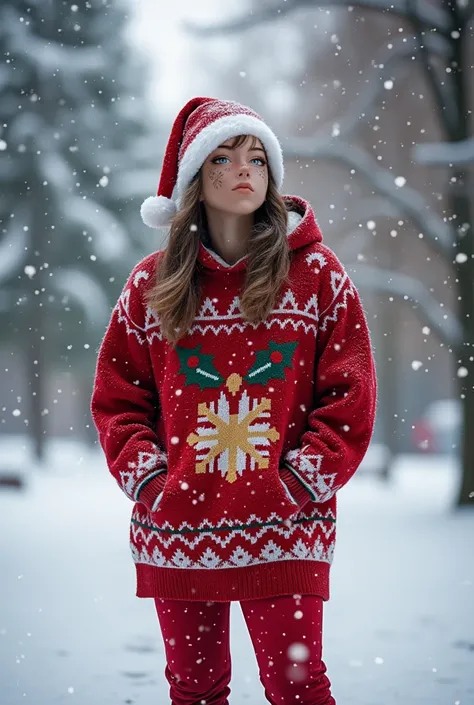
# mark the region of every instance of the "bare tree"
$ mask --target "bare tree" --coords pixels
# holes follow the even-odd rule
[[[425,241],[445,264],[456,287],[457,311],[440,313],[438,303],[420,281],[403,275],[365,266],[357,266],[354,278],[359,285],[387,291],[405,301],[416,303],[416,311],[451,352],[461,400],[463,404],[463,430],[461,443],[462,477],[457,504],[471,504],[474,497],[474,440],[470,431],[474,425],[474,240],[469,165],[473,158],[473,140],[470,134],[470,92],[468,48],[471,21],[474,15],[474,0],[393,0],[389,3],[384,0],[286,0],[278,4],[266,5],[239,18],[210,26],[187,25],[188,31],[207,37],[243,31],[265,22],[276,21],[301,9],[340,8],[352,13],[353,9],[370,11],[400,18],[411,28],[411,38],[393,42],[389,52],[386,48],[372,63],[379,68],[379,75],[370,82],[351,112],[340,120],[337,136],[329,139],[324,129],[309,138],[292,139],[286,143],[286,157],[299,159],[337,162],[366,182],[377,196],[385,199],[423,233]],[[431,204],[420,193],[397,180],[362,148],[353,144],[362,116],[372,113],[378,103],[385,77],[404,70],[408,60],[413,67],[413,57],[417,71],[421,69],[432,98],[441,137],[439,145],[416,145],[411,156],[419,164],[439,166],[449,171],[444,195],[449,215],[445,218],[431,210]]]

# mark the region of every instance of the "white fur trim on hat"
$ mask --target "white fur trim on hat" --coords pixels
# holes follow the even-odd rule
[[[177,211],[175,201],[172,200],[163,196],[152,196],[145,199],[141,206],[140,212],[143,222],[148,226],[152,228],[157,228],[169,225]]]
[[[283,182],[284,171],[282,150],[279,141],[271,129],[260,119],[250,115],[240,114],[238,115],[225,116],[214,121],[201,130],[186,150],[180,162],[177,181],[173,194],[173,200],[177,202],[178,208],[181,207],[181,200],[188,186],[206,159],[220,144],[228,139],[243,134],[255,136],[262,142],[268,158],[270,168],[278,189],[280,190]]]

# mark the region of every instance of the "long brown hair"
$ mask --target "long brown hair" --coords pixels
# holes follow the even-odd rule
[[[201,235],[207,231],[207,221],[204,206],[200,200],[202,185],[202,178],[200,170],[183,195],[182,206],[172,221],[168,244],[158,263],[155,284],[147,291],[147,301],[151,309],[159,316],[162,333],[171,345],[175,346],[181,337],[185,336],[198,312],[200,301],[200,275],[201,267],[198,257]],[[288,277],[290,266],[290,252],[287,235],[287,215],[291,202],[285,201],[278,192],[270,170],[266,200],[256,212],[247,252],[248,256],[243,292],[240,296],[240,307],[244,318],[255,325],[265,320],[274,307],[282,285]],[[232,144],[233,149],[246,142],[248,135],[239,135]]]

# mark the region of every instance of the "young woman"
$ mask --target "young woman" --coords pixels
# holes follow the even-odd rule
[[[335,545],[336,493],[353,476],[367,449],[372,434],[376,402],[376,378],[369,334],[359,295],[336,255],[324,243],[312,209],[302,198],[280,196],[284,165],[278,138],[253,110],[233,102],[197,97],[186,104],[175,120],[166,150],[158,192],[142,204],[142,219],[151,227],[171,225],[167,247],[148,256],[134,268],[115,308],[99,352],[91,409],[111,474],[133,503],[130,533],[131,549],[137,576],[137,597],[153,597],[166,649],[166,676],[173,705],[225,705],[230,691],[229,616],[231,602],[239,600],[255,651],[266,699],[275,705],[334,705],[322,655],[322,603],[329,599],[329,571]]]

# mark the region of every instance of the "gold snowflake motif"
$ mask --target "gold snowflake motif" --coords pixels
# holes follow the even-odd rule
[[[238,475],[242,474],[247,456],[256,463],[259,469],[265,469],[269,467],[268,448],[269,442],[276,442],[280,436],[279,432],[265,421],[261,421],[256,428],[250,428],[253,423],[268,416],[271,408],[271,400],[265,397],[256,403],[244,392],[239,399],[239,414],[231,414],[229,400],[222,390],[218,405],[220,416],[204,403],[198,404],[198,414],[201,420],[210,422],[216,429],[212,431],[207,427],[201,427],[187,437],[188,444],[196,447],[197,458],[196,473],[205,473],[210,462],[219,457],[225,474],[225,479],[230,483],[236,482]],[[226,386],[234,397],[242,384],[242,377],[234,372],[226,381]],[[260,453],[256,447],[263,444],[264,448]],[[202,451],[207,446],[211,446],[203,456]],[[254,409],[250,409],[251,401],[255,403]]]

